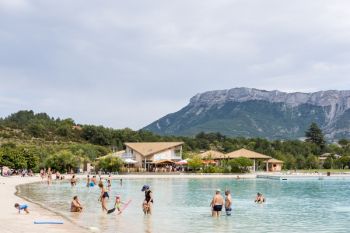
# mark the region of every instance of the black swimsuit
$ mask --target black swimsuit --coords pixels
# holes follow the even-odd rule
[[[153,203],[153,199],[151,200],[151,194],[150,196],[151,192],[150,190],[149,190],[145,192],[145,200],[147,203],[151,201]]]
[[[108,192],[104,192],[102,196],[102,198],[107,198],[105,197],[109,198],[109,196]]]

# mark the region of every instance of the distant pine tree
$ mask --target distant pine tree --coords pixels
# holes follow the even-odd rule
[[[308,142],[309,142],[313,143],[317,145],[322,149],[325,147],[325,141],[324,136],[322,132],[322,131],[317,124],[313,122],[310,126],[308,130],[305,133],[307,143]]]

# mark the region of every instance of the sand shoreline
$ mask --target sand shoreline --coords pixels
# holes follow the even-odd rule
[[[22,177],[14,176],[12,177],[0,177],[0,184],[1,190],[0,195],[0,206],[2,207],[2,211],[0,212],[1,230],[2,233],[36,233],[44,231],[50,233],[66,233],[70,232],[75,233],[84,233],[88,231],[78,226],[59,214],[47,209],[40,205],[35,203],[28,199],[26,200],[19,196],[17,192],[17,186],[35,182],[41,182],[41,177]],[[26,214],[24,213],[18,214],[18,212],[14,207],[14,203],[28,203],[30,214]],[[40,225],[34,224],[34,220],[57,220],[65,222],[61,225]]]

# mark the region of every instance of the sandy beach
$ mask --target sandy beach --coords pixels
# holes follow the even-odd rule
[[[17,185],[34,182],[40,181],[42,179],[39,177],[0,177],[1,196],[0,201],[1,210],[0,214],[1,230],[2,233],[36,233],[44,231],[48,233],[83,233],[88,231],[82,228],[77,226],[58,215],[39,206],[35,204],[22,199],[15,195]],[[22,211],[20,215],[14,207],[14,203],[21,203],[25,203],[29,205],[30,214],[26,214]],[[40,225],[34,224],[34,220],[59,220],[65,223],[61,225]]]

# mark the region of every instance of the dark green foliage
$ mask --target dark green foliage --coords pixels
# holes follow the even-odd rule
[[[326,169],[331,169],[335,168],[334,163],[334,159],[332,157],[328,157],[324,162],[323,164],[323,168]]]
[[[318,146],[322,149],[323,149],[325,145],[325,141],[324,136],[321,129],[319,128],[317,124],[313,122],[310,126],[309,129],[305,132],[306,140],[306,141],[314,144]]]
[[[324,148],[325,144],[325,141],[324,136],[321,130],[317,125],[318,124],[313,123],[312,124],[308,130],[305,134],[306,138],[306,142],[309,142],[314,144],[320,147],[320,148]]]
[[[316,156],[312,155],[311,155],[307,157],[305,166],[307,167],[305,168],[314,169],[318,169],[320,164],[319,160]]]

